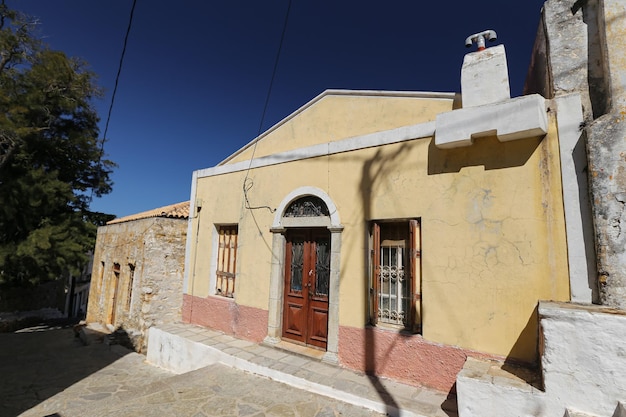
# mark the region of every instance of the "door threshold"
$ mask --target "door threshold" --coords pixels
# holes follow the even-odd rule
[[[321,361],[327,351],[318,349],[281,340],[277,343],[271,345],[272,347],[309,358],[316,359]]]

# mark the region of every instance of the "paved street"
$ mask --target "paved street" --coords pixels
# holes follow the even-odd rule
[[[220,365],[214,365],[181,375],[176,375],[145,363],[145,357],[117,345],[95,344],[84,346],[70,328],[53,328],[41,327],[15,333],[0,333],[0,417],[19,416],[117,416],[304,416],[373,416],[382,415],[365,409],[304,391],[264,378]]]

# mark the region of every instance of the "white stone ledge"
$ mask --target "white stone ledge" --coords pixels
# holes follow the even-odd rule
[[[193,172],[196,178],[201,178],[241,171],[323,156],[331,155],[374,147],[392,144],[434,136],[435,122],[431,121],[397,128],[326,143],[319,144],[256,158],[250,160],[217,166]]]
[[[548,123],[546,111],[545,100],[541,95],[533,94],[493,104],[475,107],[459,109],[437,115],[436,122],[435,145],[442,149],[470,146],[475,137],[486,136],[495,134],[501,142],[535,137],[547,134]]]

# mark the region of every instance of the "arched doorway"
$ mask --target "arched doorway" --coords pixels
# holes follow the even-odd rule
[[[276,343],[283,340],[315,347],[326,350],[325,361],[337,362],[339,267],[342,228],[336,207],[330,198],[323,191],[313,187],[302,187],[289,194],[277,209],[271,230],[273,234],[273,254],[269,309],[268,332],[266,343]]]

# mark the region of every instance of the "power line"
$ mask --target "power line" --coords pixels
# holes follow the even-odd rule
[[[108,112],[103,138],[102,145],[102,150],[107,137],[108,128],[115,99],[117,89],[125,55],[129,36],[132,25],[133,17],[136,4],[136,0],[133,0],[132,8],[131,8],[129,20],[124,40],[123,47],[119,63],[110,105]]]
[[[268,106],[275,78],[283,44],[286,32],[291,4],[291,0],[289,1],[285,17],[279,45],[275,60],[271,78],[268,90],[266,97],[260,122],[257,134],[257,138],[260,135]]]
[[[293,1],[289,0],[278,49],[275,59],[272,74],[261,117],[258,130],[249,163],[243,183],[243,189],[246,209],[256,209],[267,208],[271,212],[276,211],[268,206],[251,207],[249,201],[248,196],[248,192],[253,186],[253,182],[249,178],[249,174],[256,150],[259,136],[260,136],[265,118],[277,70],[278,65],[285,36],[292,2]]]
[[[110,104],[108,111],[103,137],[100,145],[100,149],[97,166],[100,168],[102,158],[104,154],[104,147],[107,137],[108,129],[114,104],[124,59],[127,47],[129,36],[131,30],[136,2],[136,0],[133,0],[133,2],[130,13],[129,20],[125,36],[121,55],[116,76]],[[89,202],[91,203],[93,196],[94,187],[93,189],[92,187]],[[97,174],[99,183],[100,177],[100,170],[99,168]]]

